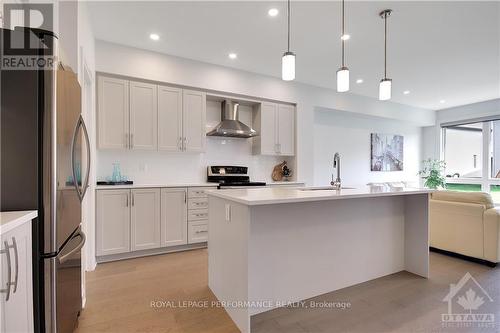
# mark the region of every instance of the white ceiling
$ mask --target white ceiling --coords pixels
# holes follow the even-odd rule
[[[389,20],[389,37],[388,76],[393,79],[393,101],[404,104],[430,109],[441,109],[500,97],[500,2],[462,2],[458,1],[438,2],[419,1],[385,2],[357,2],[347,1],[346,6],[346,32],[352,36],[346,43],[346,62],[351,72],[351,91],[356,94],[378,98],[378,81],[383,77],[383,22],[378,15],[380,10],[390,7],[394,11]],[[286,48],[286,2],[279,1],[257,2],[168,2],[131,2],[116,1],[112,2],[90,2],[89,6],[95,37],[99,39],[277,77],[281,75],[281,56]],[[297,81],[335,89],[335,73],[340,64],[340,3],[331,1],[315,2],[300,2],[292,1],[292,35],[291,50],[297,53]],[[269,17],[267,11],[275,6],[280,12],[276,18]],[[149,39],[150,32],[160,34],[160,40],[156,42]],[[228,52],[235,52],[239,57],[235,60],[228,59]],[[361,85],[354,82],[359,78],[365,80]],[[406,89],[411,93],[404,95]]]

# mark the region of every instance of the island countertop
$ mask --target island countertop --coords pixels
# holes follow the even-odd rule
[[[251,206],[258,205],[264,205],[288,203],[294,203],[320,201],[357,198],[361,198],[423,194],[430,193],[434,190],[421,188],[401,188],[385,189],[365,187],[355,188],[344,188],[340,190],[335,190],[325,187],[315,187],[309,188],[256,188],[215,190],[207,191],[208,195],[225,199]]]

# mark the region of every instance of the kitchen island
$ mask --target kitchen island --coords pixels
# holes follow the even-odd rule
[[[429,273],[428,213],[429,189],[343,189],[339,190],[316,188],[256,188],[209,191],[209,287],[242,332],[251,332],[251,316],[279,307],[404,270],[426,278]]]

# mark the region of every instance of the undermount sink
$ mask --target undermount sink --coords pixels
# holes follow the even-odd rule
[[[299,190],[304,191],[333,191],[338,190],[338,189],[331,187],[312,187],[308,188],[302,188]],[[356,188],[350,187],[341,187],[340,190],[345,189],[354,189]]]

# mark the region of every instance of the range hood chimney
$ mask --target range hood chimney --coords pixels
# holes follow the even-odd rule
[[[235,137],[242,138],[250,138],[258,135],[257,131],[256,131],[238,120],[239,107],[239,103],[229,100],[224,100],[221,104],[221,122],[211,131],[207,133],[207,136]]]

